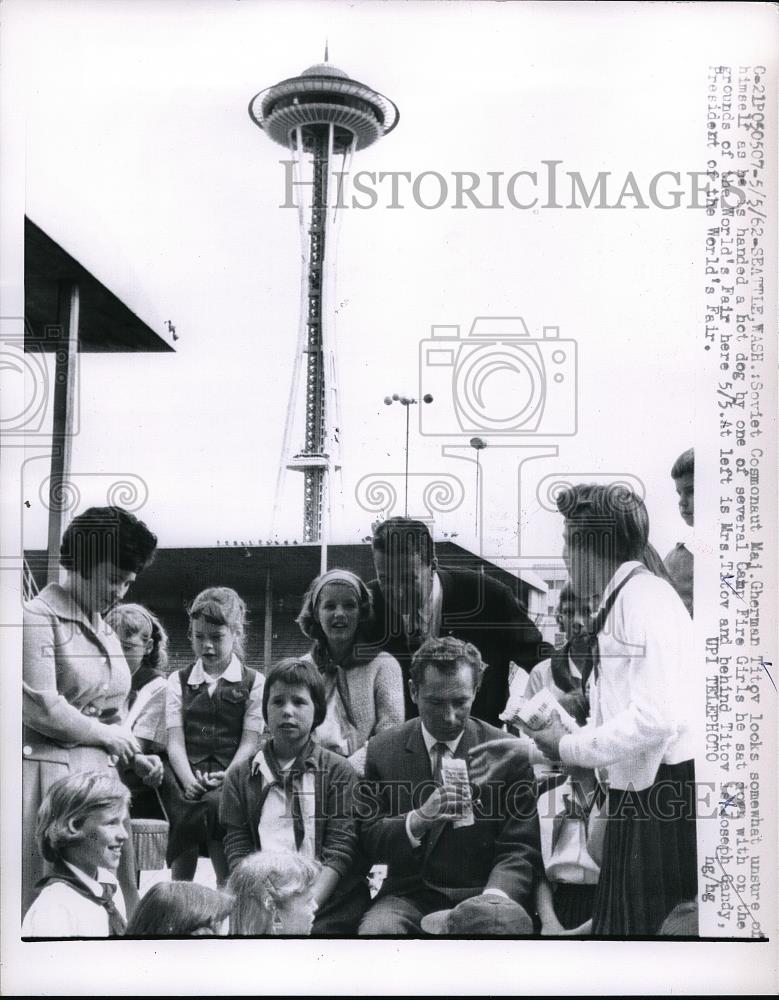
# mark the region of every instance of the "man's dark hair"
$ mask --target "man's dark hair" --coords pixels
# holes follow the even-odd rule
[[[420,554],[425,565],[431,565],[435,556],[435,550],[429,527],[423,521],[401,517],[394,517],[381,522],[373,530],[372,548],[376,551],[400,558],[410,555]]]
[[[432,667],[443,673],[455,673],[460,665],[464,663],[471,668],[474,682],[474,690],[478,689],[487,666],[484,662],[478,649],[472,644],[450,636],[438,638],[430,638],[423,643],[414,655],[410,667],[409,675],[417,690],[421,687],[428,667]]]
[[[157,538],[142,521],[130,512],[120,507],[91,507],[72,520],[63,534],[60,551],[60,563],[67,570],[77,572],[83,579],[89,579],[95,567],[104,561],[109,561],[125,572],[139,573],[151,562],[157,545]]]

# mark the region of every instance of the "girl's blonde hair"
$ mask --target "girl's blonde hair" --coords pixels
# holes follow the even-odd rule
[[[58,780],[51,786],[38,811],[36,830],[36,840],[41,854],[45,860],[53,863],[61,859],[69,845],[78,842],[81,838],[80,831],[90,814],[98,810],[119,805],[129,807],[130,793],[116,776],[100,771],[88,771],[68,775]]]
[[[106,616],[106,621],[121,641],[137,635],[153,642],[151,651],[144,656],[142,666],[161,673],[167,672],[168,660],[168,636],[158,618],[149,610],[138,604],[127,603],[115,606]]]
[[[302,895],[311,888],[321,868],[319,863],[297,853],[273,852],[258,852],[243,859],[230,876],[228,888],[234,899],[230,920],[230,935],[267,935],[273,933],[276,914],[290,904],[296,896]]]
[[[225,587],[212,587],[204,590],[195,598],[188,610],[190,621],[190,638],[191,636],[191,625],[194,620],[203,619],[210,624],[227,626],[234,635],[234,650],[241,662],[245,661],[245,623],[247,612],[246,604],[233,589]]]

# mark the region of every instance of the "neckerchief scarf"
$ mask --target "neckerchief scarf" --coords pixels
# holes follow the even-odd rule
[[[587,838],[587,825],[590,814],[595,807],[600,808],[605,800],[605,793],[601,785],[597,784],[588,803],[586,794],[583,802],[580,797],[581,793],[572,783],[572,793],[563,793],[563,809],[554,817],[551,847],[553,852],[562,832],[563,825],[566,820],[576,820],[581,822],[583,841],[586,845]]]
[[[126,922],[113,900],[116,886],[110,883],[101,883],[103,890],[103,896],[99,897],[94,894],[85,883],[74,874],[70,869],[63,865],[55,865],[53,873],[39,881],[35,886],[38,893],[48,885],[60,882],[68,885],[80,895],[105,909],[108,915],[110,936],[123,936],[126,929]]]
[[[131,688],[127,704],[128,709],[132,707],[136,700],[142,688],[152,681],[157,678],[165,678],[165,674],[151,667],[145,666],[141,666],[132,677]]]
[[[324,678],[334,677],[335,683],[347,720],[352,727],[356,728],[356,724],[347,682],[346,671],[361,666],[366,660],[355,656],[353,650],[340,664],[334,661],[326,647],[316,644],[312,650],[311,656]]]
[[[260,800],[260,815],[270,789],[276,785],[281,788],[291,809],[296,850],[300,850],[305,838],[305,830],[300,800],[300,787],[305,769],[305,764],[315,744],[310,739],[286,771],[281,768],[271,739],[255,756],[252,763],[252,774],[261,773],[264,779]]]
[[[569,658],[572,647],[570,641],[560,649],[553,652],[551,659],[551,668],[552,678],[556,686],[565,693],[578,693],[581,689],[581,680],[572,675]]]

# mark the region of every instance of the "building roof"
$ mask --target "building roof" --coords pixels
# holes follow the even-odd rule
[[[25,349],[53,351],[61,344],[61,335],[47,334],[47,328],[55,327],[58,321],[59,281],[77,282],[80,288],[79,333],[79,350],[87,352],[168,352],[175,350],[167,337],[154,330],[143,321],[102,282],[29,218],[25,218]]]
[[[159,548],[150,567],[141,574],[132,589],[133,598],[154,607],[183,607],[203,588],[219,584],[230,586],[245,595],[263,596],[268,570],[271,574],[274,593],[302,594],[320,571],[320,544],[282,545],[261,546],[240,545],[197,548]],[[536,588],[522,577],[512,574],[451,542],[436,543],[437,558],[442,568],[481,569],[523,597],[529,587]],[[375,576],[370,543],[328,546],[328,566],[349,568],[367,581]],[[28,550],[26,558],[37,583],[42,586],[45,581],[46,552]]]
[[[328,76],[337,77],[345,79],[350,79],[346,72],[328,62],[324,62],[313,65],[302,72],[300,76]]]

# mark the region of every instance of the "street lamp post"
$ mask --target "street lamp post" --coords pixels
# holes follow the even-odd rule
[[[476,486],[475,509],[475,529],[478,541],[479,531],[479,508],[480,486],[480,451],[487,447],[487,443],[482,438],[476,437],[470,439],[470,445],[476,452]]]
[[[409,443],[410,421],[410,406],[418,404],[419,400],[415,398],[394,393],[390,396],[385,396],[384,403],[389,406],[398,401],[405,409],[406,414],[405,431],[405,463],[404,486],[404,516],[408,517],[408,488],[409,466]],[[432,394],[425,394],[421,400],[426,404],[430,404],[433,400]]]

